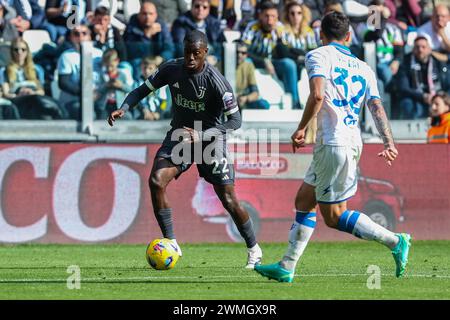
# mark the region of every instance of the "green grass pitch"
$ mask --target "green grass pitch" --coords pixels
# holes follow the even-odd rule
[[[293,284],[280,283],[261,277],[256,272],[242,268],[247,258],[244,244],[182,244],[183,256],[172,271],[155,271],[148,266],[145,259],[146,245],[48,245],[39,244],[0,246],[0,299],[179,299],[183,300],[222,299],[360,299],[450,299],[450,241],[415,241],[410,252],[410,263],[405,278],[395,279],[393,258],[388,250],[379,244],[357,241],[353,242],[328,243],[313,242],[308,246],[302,259],[297,268],[297,274]],[[285,243],[263,243],[264,256],[262,262],[271,263],[281,257],[285,249]],[[67,268],[72,265],[79,265],[81,274],[80,289],[67,289]],[[368,289],[367,282],[370,275],[367,271],[369,265],[378,265],[381,271],[380,289]]]

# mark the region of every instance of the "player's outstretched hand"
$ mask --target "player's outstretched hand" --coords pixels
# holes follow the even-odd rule
[[[304,147],[305,143],[305,130],[303,129],[297,129],[293,134],[291,137],[292,143],[293,153],[295,153],[297,148]]]
[[[378,153],[379,158],[380,157],[382,157],[388,162],[386,163],[390,166],[392,165],[392,161],[394,161],[398,155],[398,153],[397,149],[393,146],[392,146],[384,149],[382,152]]]
[[[185,136],[183,140],[183,142],[188,143],[196,143],[200,141],[200,137],[199,132],[191,128],[185,127],[182,128],[185,130]]]
[[[119,110],[114,110],[109,116],[107,120],[110,126],[114,126],[113,125],[116,119],[119,119],[123,117],[125,113],[125,111],[121,109],[117,109]]]

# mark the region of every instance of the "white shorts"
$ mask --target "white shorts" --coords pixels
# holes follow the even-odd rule
[[[318,203],[337,203],[342,202],[352,197],[357,192],[358,164],[363,146],[345,146],[315,145],[313,156],[313,160],[305,176],[304,182],[315,187],[316,199]]]

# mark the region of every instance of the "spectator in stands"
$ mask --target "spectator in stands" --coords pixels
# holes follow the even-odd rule
[[[20,117],[19,112],[17,108],[10,100],[6,99],[3,98],[3,93],[2,86],[0,86],[0,120],[15,120],[20,119]]]
[[[429,111],[431,123],[431,127],[429,129],[427,133],[427,139],[428,143],[450,143],[450,95],[444,92],[439,92],[433,96],[431,106]]]
[[[248,57],[248,48],[243,42],[237,45],[237,55],[236,86],[236,93],[238,104],[241,109],[270,109],[270,104],[265,100],[260,97],[255,76],[255,67]]]
[[[153,94],[152,94],[141,100],[135,110],[138,112],[134,115],[136,119],[140,119],[152,121],[162,119],[171,118],[171,97],[169,88],[167,86],[156,90]],[[141,72],[139,78],[134,85],[135,89],[144,83],[159,66],[161,64],[161,60],[151,57],[144,57],[141,62]]]
[[[7,67],[0,72],[0,82],[2,86],[2,91],[5,98],[10,100],[13,104],[17,106],[21,119],[60,119],[65,117],[65,112],[60,109],[56,101],[50,97],[46,97],[43,88],[41,81],[37,76],[36,67],[33,62],[32,56],[27,43],[21,38],[17,38],[11,42],[11,60]]]
[[[237,21],[237,16],[234,7],[234,0],[211,0],[210,3],[211,5],[210,14],[216,18],[220,20],[223,28],[232,30]]]
[[[92,23],[93,16],[96,8],[100,7],[104,7],[108,9],[110,17],[110,22],[113,27],[119,30],[122,35],[125,30],[127,21],[129,20],[124,17],[124,11],[129,10],[128,6],[133,7],[134,2],[140,2],[140,0],[87,0],[88,10],[89,12],[86,13],[87,22]]]
[[[9,6],[7,0],[0,0],[0,42],[4,41],[9,42],[18,37],[19,35],[17,28],[14,24],[12,24],[10,20],[16,16],[16,12],[13,8]]]
[[[102,65],[103,67],[95,93],[95,108],[97,119],[106,119],[110,113],[118,108],[122,103],[127,93],[131,92],[133,83],[129,81],[127,74],[122,70],[118,68],[120,61],[118,53],[115,49],[109,49],[103,54],[102,61]],[[132,119],[132,113],[128,113],[125,117],[128,119]]]
[[[38,0],[10,0],[10,4],[12,2],[13,6],[17,13],[16,18],[12,19],[11,23],[15,25],[20,34],[28,30],[32,29],[36,29],[45,30],[49,32],[50,37],[53,42],[56,42],[58,37],[58,33],[54,25],[48,22],[45,15],[44,9],[39,5]]]
[[[402,119],[413,119],[426,118],[431,101],[434,93],[441,90],[450,92],[450,72],[446,64],[433,57],[431,47],[428,39],[424,36],[420,36],[415,39],[413,53],[406,55],[404,60],[400,67],[397,77],[397,86],[399,90],[401,115]]]
[[[257,0],[241,0],[240,12],[237,12],[238,20],[238,28],[240,32],[243,32],[246,28],[249,22],[253,21],[255,18],[256,12]]]
[[[174,47],[171,35],[165,23],[159,18],[156,6],[150,0],[145,0],[141,3],[140,12],[132,16],[127,26],[124,37],[128,50],[128,59],[133,63],[135,67],[139,66],[141,57],[146,56],[155,56],[160,57],[165,61],[173,58],[174,52]]]
[[[432,17],[430,21],[421,26],[418,30],[418,35],[426,35],[430,37],[431,41],[430,45],[433,51],[445,53],[445,55],[450,55],[450,16],[449,7],[444,4],[437,4],[434,10]],[[442,58],[446,61],[449,59]]]
[[[297,64],[298,77],[300,78],[302,69],[304,68],[305,57],[308,51],[312,50],[318,47],[314,33],[310,26],[311,18],[311,13],[307,6],[294,1],[287,3],[284,9],[283,16],[283,21],[288,32],[288,52],[284,55],[291,57]]]
[[[126,47],[119,30],[115,27],[111,25],[111,18],[110,13],[108,8],[102,6],[96,8],[94,14],[91,27],[92,38],[94,42],[94,46],[105,52],[109,49],[115,49],[118,53],[121,61],[127,60],[127,52]]]
[[[386,6],[389,10],[391,14],[389,18],[388,22],[392,23],[398,26],[402,31],[407,31],[408,27],[412,27],[416,28],[421,25],[421,17],[422,9],[420,5],[419,0],[384,0]]]
[[[214,65],[219,60],[221,60],[222,50],[222,44],[225,40],[220,21],[211,15],[210,14],[210,0],[192,0],[192,5],[191,10],[180,16],[174,21],[172,28],[172,34],[175,45],[175,57],[183,57],[183,41],[186,34],[192,30],[199,30],[206,34],[208,39],[209,51],[208,62]]]
[[[367,24],[360,24],[365,30],[359,30],[362,35],[365,42],[375,42],[377,55],[377,68],[376,66],[377,75],[383,83],[384,87],[389,87],[393,78],[397,73],[403,57],[404,43],[401,29],[396,25],[389,22],[390,10],[384,4],[384,0],[373,0],[370,5],[377,9],[381,17],[379,26],[375,26]]]
[[[172,25],[173,21],[179,16],[180,16],[190,9],[190,0],[174,0],[170,1],[164,0],[153,0],[153,2],[158,9],[158,16],[162,19],[160,20],[164,21],[167,25],[169,29]]]
[[[87,25],[82,24],[72,29],[70,33],[70,42],[72,47],[62,53],[58,60],[57,66],[58,74],[58,84],[61,91],[60,98],[60,105],[65,107],[67,109],[70,119],[79,120],[81,119],[81,76],[80,71],[81,67],[80,62],[81,54],[80,56],[81,43],[85,41],[91,41],[91,37],[90,30]],[[94,84],[98,83],[98,78],[101,71],[101,63],[102,51],[99,49],[94,47],[92,52],[93,64],[93,76]]]
[[[242,36],[242,41],[249,47],[249,56],[252,60],[256,68],[264,68],[270,74],[274,76],[276,75],[282,80],[285,90],[292,95],[293,109],[300,108],[298,89],[297,81],[298,83],[297,64],[290,58],[273,56],[273,52],[278,44],[287,45],[288,34],[284,26],[278,19],[278,11],[276,6],[270,1],[264,1],[259,8],[259,19],[249,24]]]
[[[74,15],[75,13],[72,6],[77,6],[78,13],[86,10],[86,5],[85,1],[75,0],[77,1],[67,0],[47,0],[45,7],[45,12],[47,19],[54,27],[54,31],[57,35],[51,35],[52,40],[55,36],[56,40],[54,42],[58,43],[62,43],[66,34],[69,31],[68,27],[70,24],[74,25],[78,21],[79,16],[75,19]]]

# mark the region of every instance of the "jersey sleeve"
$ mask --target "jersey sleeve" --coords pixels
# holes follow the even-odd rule
[[[366,99],[366,103],[370,103],[368,102],[374,99],[381,99],[380,94],[378,89],[377,80],[375,74],[372,70],[368,68],[367,77]]]
[[[152,75],[145,81],[145,84],[152,92],[168,84],[168,80],[173,69],[174,64],[173,60],[171,60],[164,63],[158,68],[154,71]]]
[[[239,111],[238,105],[234,94],[230,84],[223,77],[219,76],[215,76],[214,79],[215,85],[217,92],[218,97],[220,97],[220,103],[222,104],[222,108],[225,115],[228,116],[234,113]]]
[[[330,72],[331,64],[329,58],[322,50],[316,50],[309,52],[306,56],[305,64],[309,79],[316,77],[323,77],[328,79],[331,75]]]

